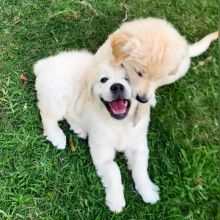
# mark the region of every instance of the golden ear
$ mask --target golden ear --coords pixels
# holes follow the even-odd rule
[[[94,66],[90,66],[89,69],[85,70],[87,71],[85,75],[84,81],[82,82],[83,84],[81,85],[82,89],[80,94],[82,97],[81,99],[85,101],[83,102],[87,102],[92,98],[93,88],[94,77],[93,70],[94,72],[93,67]]]
[[[94,80],[93,76],[90,75],[86,80],[86,95],[85,96],[87,101],[91,99],[93,94],[93,84]]]
[[[111,45],[112,49],[112,53],[115,59],[115,61],[114,59],[115,65],[120,65],[123,61],[128,55],[128,50],[127,52],[124,48],[127,43],[129,39],[129,35],[123,32],[115,32],[117,33],[113,33],[110,37]]]

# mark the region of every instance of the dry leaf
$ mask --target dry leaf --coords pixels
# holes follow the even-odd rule
[[[73,152],[77,151],[76,150],[76,148],[72,140],[70,138],[68,141],[70,150]]]
[[[203,177],[198,176],[195,180],[196,185],[202,185],[204,181],[202,178]]]
[[[14,21],[13,19],[15,25],[19,24],[20,22],[20,21],[19,17],[14,17]]]
[[[23,82],[27,81],[27,77],[23,74],[20,75],[20,80]]]
[[[126,10],[125,15],[125,16],[123,20],[121,21],[124,22],[128,19],[128,12]]]

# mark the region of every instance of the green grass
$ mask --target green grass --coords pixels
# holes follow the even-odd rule
[[[160,187],[161,200],[155,205],[145,204],[134,189],[130,173],[127,169],[125,161],[121,154],[117,158],[122,174],[127,205],[123,212],[117,215],[110,212],[104,202],[104,190],[96,173],[89,152],[87,142],[76,138],[74,134],[69,131],[66,122],[61,123],[68,138],[72,140],[75,145],[75,150],[58,151],[42,136],[42,127],[38,110],[36,104],[36,93],[34,89],[34,76],[32,70],[33,64],[39,59],[57,52],[74,48],[86,48],[94,52],[104,42],[110,32],[116,29],[124,18],[127,10],[129,20],[138,17],[156,16],[166,18],[174,24],[187,39],[193,42],[210,32],[216,30],[218,18],[218,0],[177,0],[164,1],[134,0],[126,1],[108,0],[80,1],[65,0],[59,1],[51,0],[39,1],[25,0],[21,1],[11,0],[0,0],[0,219],[134,219],[177,220],[188,219],[205,220],[220,219],[220,215],[217,212],[220,199],[219,152],[217,98],[218,80],[217,43],[212,44],[211,48],[202,56],[193,60],[190,70],[186,76],[175,84],[159,89],[157,93],[158,104],[152,111],[152,118],[148,135],[150,152],[149,171],[152,178]],[[20,74],[25,74],[28,80],[24,83],[19,80]]]

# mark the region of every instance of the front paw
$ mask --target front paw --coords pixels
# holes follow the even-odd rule
[[[66,138],[62,130],[60,129],[55,129],[55,130],[48,132],[47,132],[43,134],[47,137],[45,138],[50,141],[53,145],[54,146],[58,149],[65,149],[66,143]]]
[[[154,204],[159,201],[160,197],[159,199],[159,190],[158,186],[157,186],[151,182],[151,183],[146,184],[137,188],[138,193],[140,194],[144,202],[152,204]]]
[[[125,201],[124,197],[123,192],[118,192],[108,191],[106,195],[106,203],[109,208],[112,212],[118,213],[122,211],[125,206]]]

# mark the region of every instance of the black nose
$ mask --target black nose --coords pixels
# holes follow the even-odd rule
[[[111,90],[113,94],[121,94],[124,90],[124,86],[122,84],[116,83],[117,84],[113,84],[110,88],[110,90]]]
[[[136,97],[137,101],[142,102],[140,103],[144,103],[148,102],[148,100],[146,96],[145,95],[141,96],[137,95]]]

